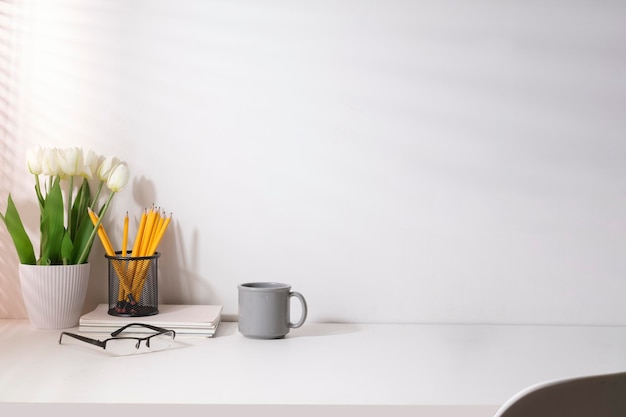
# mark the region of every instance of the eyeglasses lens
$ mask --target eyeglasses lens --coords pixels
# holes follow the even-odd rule
[[[106,351],[111,354],[118,356],[131,355],[137,352],[144,351],[149,351],[153,352],[167,349],[173,345],[174,336],[174,332],[165,332],[167,333],[158,334],[141,341],[135,338],[117,338],[108,340],[106,346]]]
[[[139,340],[132,338],[118,338],[114,339],[109,339],[106,344],[106,351],[110,354],[117,356],[122,356],[134,354],[138,349],[139,344]]]
[[[174,332],[168,332],[166,333],[159,334],[149,338],[146,342],[147,347],[151,351],[158,351],[170,348],[173,344],[174,336]]]

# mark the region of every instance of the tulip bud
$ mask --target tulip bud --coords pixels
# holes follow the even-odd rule
[[[106,182],[108,179],[111,173],[115,167],[120,164],[120,160],[116,157],[106,157],[101,163],[97,171],[97,175],[100,181]]]
[[[93,178],[97,171],[99,161],[99,157],[93,150],[89,149],[89,150],[83,152],[83,167],[82,171],[80,175],[88,179]]]
[[[42,167],[43,149],[38,145],[27,150],[27,165],[30,172],[35,175],[38,175],[42,173]]]
[[[130,172],[128,167],[125,162],[120,163],[112,170],[110,175],[107,180],[107,186],[112,192],[116,192],[121,191],[125,187],[128,182],[130,176]]]
[[[73,176],[78,175],[82,172],[83,168],[83,154],[80,148],[75,147],[71,148],[62,149],[58,150],[57,154],[60,172],[60,174],[63,174],[67,176]]]
[[[58,152],[57,148],[44,148],[42,155],[42,162],[41,166],[42,174],[52,176],[56,176],[60,174],[58,158]]]

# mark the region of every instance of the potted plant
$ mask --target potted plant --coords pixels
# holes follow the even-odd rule
[[[129,178],[128,165],[115,157],[103,157],[90,150],[78,148],[44,148],[37,146],[27,150],[27,167],[35,179],[35,191],[40,213],[40,231],[38,252],[35,248],[20,217],[17,207],[9,193],[5,214],[0,213],[0,219],[4,222],[14,244],[19,260],[19,274],[26,311],[31,322],[36,328],[64,328],[77,326],[85,299],[90,270],[89,257],[95,236],[115,194],[125,187]],[[95,226],[89,215],[89,208],[100,214]],[[97,191],[92,196],[90,183],[99,181]],[[101,197],[101,191],[106,188],[109,197]],[[106,200],[98,209],[100,199]]]

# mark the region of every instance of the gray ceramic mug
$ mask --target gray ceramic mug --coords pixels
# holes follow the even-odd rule
[[[252,282],[238,285],[238,328],[240,333],[249,338],[264,339],[273,339],[282,338],[288,334],[291,328],[297,328],[303,325],[307,316],[307,305],[304,297],[300,293],[291,291],[291,285],[273,282]],[[302,310],[300,319],[296,323],[291,322],[290,311],[290,305],[291,297],[295,297],[301,302]]]

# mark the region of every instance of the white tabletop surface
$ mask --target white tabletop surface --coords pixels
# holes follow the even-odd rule
[[[345,405],[477,407],[490,413],[515,393],[539,382],[568,377],[626,370],[626,326],[547,326],[379,324],[306,324],[280,340],[260,340],[248,339],[238,333],[236,322],[222,322],[214,338],[178,338],[175,347],[167,351],[132,355],[127,357],[110,357],[104,351],[77,345],[58,345],[60,330],[36,330],[25,320],[0,320],[0,403],[161,404],[252,405]]]

